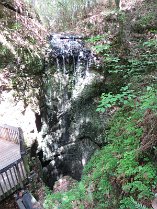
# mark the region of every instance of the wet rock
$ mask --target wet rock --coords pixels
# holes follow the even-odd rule
[[[103,88],[97,88],[97,86],[104,86],[104,79],[102,75],[92,69],[93,57],[89,49],[86,48],[81,37],[79,36],[59,35],[58,34],[50,36],[50,47],[48,50],[48,56],[46,62],[45,72],[43,76],[43,83],[41,109],[41,120],[42,126],[40,134],[41,134],[41,141],[39,141],[39,146],[43,153],[43,160],[50,160],[51,161],[47,168],[45,175],[50,176],[47,180],[47,185],[52,186],[56,180],[63,176],[67,175],[77,180],[81,179],[82,169],[95,151],[103,142],[103,138],[104,130],[107,118],[105,120],[105,115],[96,112],[97,102],[97,98],[100,97]]]

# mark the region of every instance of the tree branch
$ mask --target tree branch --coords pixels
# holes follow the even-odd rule
[[[12,11],[16,12],[21,15],[22,15],[22,13],[20,9],[21,8],[16,8],[12,5],[11,5],[8,3],[3,1],[1,2],[0,3],[2,5],[8,9],[12,10]]]

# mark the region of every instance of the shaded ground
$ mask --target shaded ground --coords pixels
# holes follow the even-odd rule
[[[13,195],[7,198],[1,202],[0,203],[0,209],[18,209],[18,207],[15,201],[15,199]],[[43,205],[44,198],[45,192],[44,188],[45,188],[44,186],[40,185],[39,184],[40,188],[39,188],[34,192],[36,193],[32,193],[37,200],[38,200],[41,205]]]
[[[0,209],[18,209],[17,205],[13,196],[10,196],[10,197],[6,199],[0,203]]]

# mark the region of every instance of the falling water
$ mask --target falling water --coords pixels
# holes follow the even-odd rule
[[[43,172],[47,171],[46,175],[52,177],[48,179],[49,185],[52,185],[57,178],[62,175],[69,175],[76,179],[80,179],[83,166],[98,147],[98,141],[101,137],[96,135],[102,134],[102,131],[95,130],[95,126],[97,122],[97,113],[95,112],[96,106],[94,99],[96,90],[95,86],[99,83],[104,81],[99,74],[91,71],[91,65],[93,62],[93,56],[90,50],[85,47],[82,36],[55,34],[49,37],[50,48],[48,50],[45,71],[43,78],[43,98],[41,104],[41,108],[42,126],[40,147],[43,153],[43,160],[51,160],[51,162]]]

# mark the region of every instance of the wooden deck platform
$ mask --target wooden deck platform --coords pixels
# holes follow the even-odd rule
[[[25,157],[25,153],[23,143],[23,139],[20,132],[21,130],[18,128],[13,127],[5,125],[4,126],[0,126],[0,200],[1,200],[18,189],[19,188],[23,186],[23,184],[27,178],[27,173],[24,162]]]
[[[20,145],[9,141],[3,140],[0,138],[0,170],[15,162],[21,158],[20,149]]]

